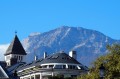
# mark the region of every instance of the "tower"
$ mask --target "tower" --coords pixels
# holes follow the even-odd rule
[[[26,53],[22,45],[17,36],[16,34],[13,40],[7,50],[5,54],[4,53],[6,64],[7,62],[7,66],[10,66],[15,64],[19,62],[23,62],[23,58],[25,57]]]

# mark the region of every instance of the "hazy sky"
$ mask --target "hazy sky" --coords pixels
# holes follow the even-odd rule
[[[115,39],[120,39],[120,0],[0,0],[0,40],[0,44],[9,43],[13,39],[15,30],[19,31],[18,32],[18,35],[21,40],[26,37],[32,32],[45,32],[50,30],[64,25],[78,27],[78,26],[82,27],[99,31],[105,34],[106,35],[111,37]]]

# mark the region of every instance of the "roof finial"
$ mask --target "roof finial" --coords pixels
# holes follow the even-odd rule
[[[15,35],[17,35],[17,31],[15,31]]]

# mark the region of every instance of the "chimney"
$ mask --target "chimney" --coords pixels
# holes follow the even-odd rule
[[[38,58],[36,55],[34,59],[35,61],[39,59]]]
[[[47,56],[47,52],[44,52],[44,60]]]
[[[73,59],[77,59],[77,55],[76,51],[70,51],[69,54],[69,56],[75,58]]]

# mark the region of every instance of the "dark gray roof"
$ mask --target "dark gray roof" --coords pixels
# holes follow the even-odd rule
[[[15,79],[14,78],[13,74],[17,69],[18,68],[23,65],[26,63],[24,62],[20,62],[11,66],[7,67],[6,67],[2,64],[4,64],[4,61],[0,61],[0,79]],[[8,77],[9,77],[10,78],[8,78]]]
[[[4,55],[14,54],[25,55],[26,55],[26,53],[24,49],[17,36],[16,34],[15,37],[13,41],[12,41],[5,54]]]
[[[7,79],[9,77],[7,72],[5,68],[1,65],[1,64],[0,62],[0,79],[5,79],[6,78]]]
[[[52,55],[45,58],[44,60],[40,62],[41,64],[48,63],[67,63],[76,64],[80,64],[77,60],[69,56],[68,54],[64,53],[56,53]]]
[[[41,64],[54,63],[61,63],[74,64],[78,64],[83,65],[80,63],[75,59],[69,56],[68,54],[64,53],[56,53],[54,54],[53,54],[49,56],[48,55],[45,59],[43,58],[39,59],[31,63],[25,64],[24,66],[20,67],[17,69],[18,71],[23,69],[28,68],[33,66],[37,66]]]
[[[24,62],[19,62],[7,68],[7,70],[10,74],[14,73],[15,69],[16,71],[17,69],[27,63]]]
[[[4,61],[0,61],[0,65],[4,67],[6,67],[7,63]]]

